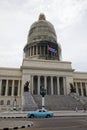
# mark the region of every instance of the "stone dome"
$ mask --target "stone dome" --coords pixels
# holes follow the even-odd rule
[[[38,21],[35,22],[31,25],[30,30],[28,35],[27,44],[29,44],[36,41],[45,41],[43,40],[50,41],[56,43],[57,43],[57,39],[56,34],[54,27],[51,23],[47,21],[44,14],[40,14]]]
[[[57,42],[57,38],[56,33],[54,27],[51,23],[47,21],[44,14],[40,14],[38,21],[34,22],[31,26],[28,34],[27,43],[24,48],[24,57],[27,58],[38,59],[53,60],[61,60],[61,48],[59,44]]]

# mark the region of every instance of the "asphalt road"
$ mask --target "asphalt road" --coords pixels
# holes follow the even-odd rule
[[[18,129],[21,130],[87,130],[87,116],[85,117],[86,116],[82,117],[60,117],[46,118],[39,118],[35,119],[37,118],[33,119],[30,119],[30,118],[26,120],[33,121],[34,125],[32,127],[24,129]]]
[[[4,127],[8,125],[9,126],[13,125],[14,126],[18,125],[16,126],[21,125],[21,127],[24,123],[25,125],[29,123],[29,122],[33,122],[33,126],[32,126],[28,128],[17,129],[20,130],[87,130],[87,116],[81,116],[77,117],[61,117],[45,118],[32,118],[34,119],[28,118],[12,118],[4,119],[0,119],[0,127],[6,128]]]

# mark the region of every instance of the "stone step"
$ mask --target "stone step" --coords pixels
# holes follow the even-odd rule
[[[23,110],[25,111],[36,110],[38,107],[32,96],[29,92],[24,92],[24,101]]]
[[[78,101],[71,96],[69,95],[66,96],[62,95],[59,96],[57,95],[46,95],[45,98],[45,108],[49,110],[75,110],[77,105],[78,109],[83,109],[83,105],[79,102],[76,102]],[[33,95],[35,101],[38,105],[39,108],[41,108],[42,101],[42,97],[39,95]]]

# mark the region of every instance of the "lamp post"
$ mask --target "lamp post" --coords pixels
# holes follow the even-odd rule
[[[45,109],[45,100],[46,90],[43,85],[42,87],[41,85],[40,94],[42,97],[42,109]]]

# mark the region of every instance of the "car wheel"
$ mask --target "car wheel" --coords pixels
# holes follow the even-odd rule
[[[30,118],[34,118],[34,117],[33,113],[31,116],[30,114]]]
[[[46,118],[49,118],[50,116],[51,115],[47,115]]]

